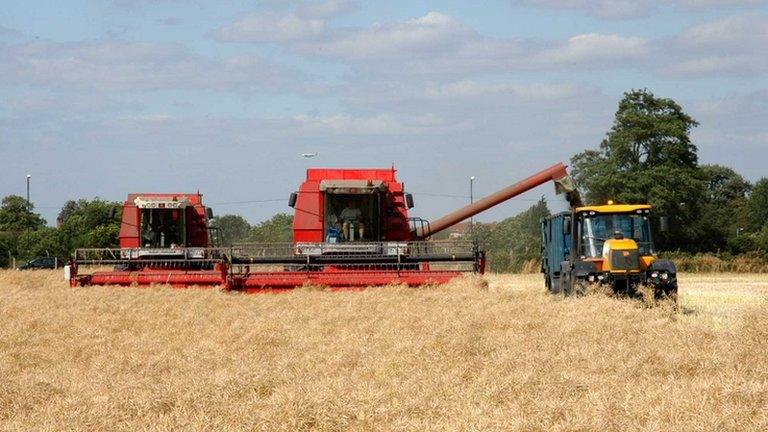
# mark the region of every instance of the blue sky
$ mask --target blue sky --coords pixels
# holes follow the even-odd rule
[[[648,88],[659,96],[674,98],[702,124],[692,135],[700,150],[700,162],[730,165],[752,181],[764,175],[768,140],[768,4],[754,0],[556,0],[360,2],[350,0],[290,1],[114,0],[94,1],[5,1],[0,9],[0,196],[25,193],[25,174],[32,174],[32,200],[51,224],[64,201],[75,198],[123,199],[129,191],[202,191],[218,213],[240,213],[253,223],[288,209],[285,202],[309,166],[360,167],[397,165],[401,179],[417,198],[415,214],[433,218],[464,203],[470,175],[476,175],[476,195],[486,194],[583,150],[596,147],[611,124],[618,100],[630,88]],[[542,194],[552,197],[547,185],[481,216],[479,220],[495,220],[517,213]],[[316,159],[301,158],[304,152],[320,152]]]

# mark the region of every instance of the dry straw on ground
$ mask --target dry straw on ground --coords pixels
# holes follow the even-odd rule
[[[278,295],[242,295],[192,289],[67,288],[59,273],[28,273],[0,272],[0,431],[113,430],[303,430],[336,431],[412,430],[416,431],[475,430],[725,431],[768,430],[768,310],[764,299],[768,286],[765,276],[715,275],[683,277],[679,312],[664,307],[646,308],[636,302],[592,294],[575,300],[545,296],[539,276],[489,276],[487,288],[476,279],[458,281],[448,286],[417,289],[389,287],[359,292],[327,292],[309,289]]]

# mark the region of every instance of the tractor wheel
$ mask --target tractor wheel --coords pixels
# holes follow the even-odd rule
[[[655,291],[655,295],[656,299],[667,298],[672,299],[676,304],[678,297],[678,290],[677,283],[675,282],[670,286],[665,288],[657,289]]]
[[[548,276],[547,283],[547,288],[550,294],[557,294],[561,293],[560,280],[560,278],[557,278],[552,276]]]
[[[589,284],[586,280],[582,279],[576,279],[573,284],[572,293],[575,295],[581,296],[587,294],[587,293],[589,289]]]

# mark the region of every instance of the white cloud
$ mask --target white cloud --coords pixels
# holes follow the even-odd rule
[[[616,35],[606,35],[592,33],[573,36],[566,42],[552,48],[546,49],[533,56],[532,61],[546,65],[581,63],[596,63],[602,61],[608,61],[634,59],[642,58],[650,52],[650,45],[647,39],[635,37],[627,37]]]
[[[466,121],[458,123],[434,114],[426,113],[413,117],[386,113],[372,116],[356,116],[345,114],[326,116],[310,116],[306,115],[296,116],[291,119],[291,124],[292,133],[307,136],[327,135],[328,134],[341,136],[360,135],[368,136],[419,135],[429,134],[433,135],[464,130],[472,127],[471,122]]]
[[[12,109],[15,117],[57,118],[79,116],[86,114],[112,114],[140,110],[144,107],[141,103],[120,101],[103,94],[82,93],[77,91],[65,92],[35,91],[28,90],[12,96],[7,99],[8,107]]]
[[[330,31],[325,36],[286,45],[288,49],[301,55],[339,60],[353,64],[367,75],[419,75],[433,77],[443,76],[454,77],[482,71],[511,71],[547,69],[555,66],[568,67],[580,65],[613,66],[631,66],[630,60],[641,60],[651,49],[649,41],[642,38],[599,34],[595,33],[575,36],[565,41],[551,41],[547,42],[529,39],[493,38],[483,36],[449,15],[432,11],[421,17],[395,23],[375,24],[367,28],[349,28]]]
[[[663,69],[664,72],[671,75],[683,77],[696,77],[708,75],[730,75],[743,76],[763,73],[768,70],[768,59],[763,56],[739,55],[722,55],[696,58],[683,60],[673,63]]]
[[[683,31],[679,38],[681,43],[691,46],[722,47],[750,49],[761,44],[768,44],[768,17],[764,15],[742,15],[727,17],[693,26]]]
[[[437,12],[430,12],[422,17],[392,24],[377,24],[365,29],[347,29],[335,32],[326,38],[295,45],[296,52],[320,56],[360,60],[405,57],[416,55],[436,56],[439,52],[450,51],[462,44],[468,39],[476,38],[474,32],[451,17]]]
[[[209,58],[191,52],[181,45],[162,43],[85,41],[64,43],[46,42],[37,42],[8,45],[0,44],[0,85],[29,84],[47,88],[122,91],[163,89],[172,88],[264,90],[284,88],[301,80],[301,75],[297,72],[264,60],[254,55],[244,55],[221,58]]]
[[[323,2],[306,4],[288,11],[260,11],[247,14],[229,24],[219,28],[211,33],[216,40],[227,42],[286,42],[313,39],[326,33],[326,22],[330,18],[353,11],[356,6],[354,2],[346,0],[327,0]]]
[[[623,69],[654,73],[665,76],[753,75],[768,71],[768,15],[731,16],[694,25],[673,36],[649,38],[618,34],[589,33],[576,35],[564,40],[551,40],[486,37],[448,14],[432,11],[420,17],[392,23],[378,23],[365,27],[327,28],[323,19],[317,19],[319,26],[287,26],[289,30],[274,30],[262,35],[243,36],[241,40],[262,41],[279,41],[286,50],[305,57],[324,59],[350,66],[357,76],[397,79],[453,81],[484,72],[550,71],[554,68],[576,70]],[[578,0],[541,0],[574,8],[593,3],[611,7],[624,4],[620,2]],[[300,17],[293,11],[281,16],[285,19],[310,20],[314,18]],[[218,30],[236,28],[237,22]],[[271,25],[280,26],[281,20],[272,20]]]
[[[705,9],[728,7],[747,7],[761,4],[760,0],[513,0],[513,4],[527,6],[533,6],[553,9],[572,10],[582,11],[591,16],[606,19],[628,19],[644,17],[656,13],[663,7],[671,7],[684,10]]]
[[[695,25],[683,31],[679,36],[657,41],[667,65],[659,69],[665,73],[678,76],[733,75],[742,76],[760,74],[768,71],[768,15],[743,15],[727,17]]]
[[[260,12],[247,15],[234,22],[215,31],[213,35],[217,40],[229,42],[282,42],[299,40],[309,38],[323,34],[325,30],[325,21],[321,19],[302,17],[293,12],[286,14],[271,12]]]
[[[353,11],[357,8],[357,2],[350,0],[327,0],[319,3],[312,3],[306,4],[297,9],[297,14],[304,17],[317,18],[330,18],[349,13]]]
[[[573,84],[524,84],[502,83],[485,83],[468,79],[444,83],[436,82],[413,84],[402,82],[375,83],[363,82],[348,86],[342,94],[347,104],[356,107],[376,107],[397,108],[402,111],[408,109],[402,107],[411,107],[415,110],[431,110],[470,106],[477,107],[506,107],[512,104],[539,104],[565,100],[576,97],[583,97],[587,91]]]

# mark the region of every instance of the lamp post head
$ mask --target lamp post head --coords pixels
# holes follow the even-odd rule
[[[470,179],[472,181],[473,181],[477,178],[475,176],[471,176]]]
[[[27,174],[26,177],[28,179],[30,179],[32,177],[31,174]]]

